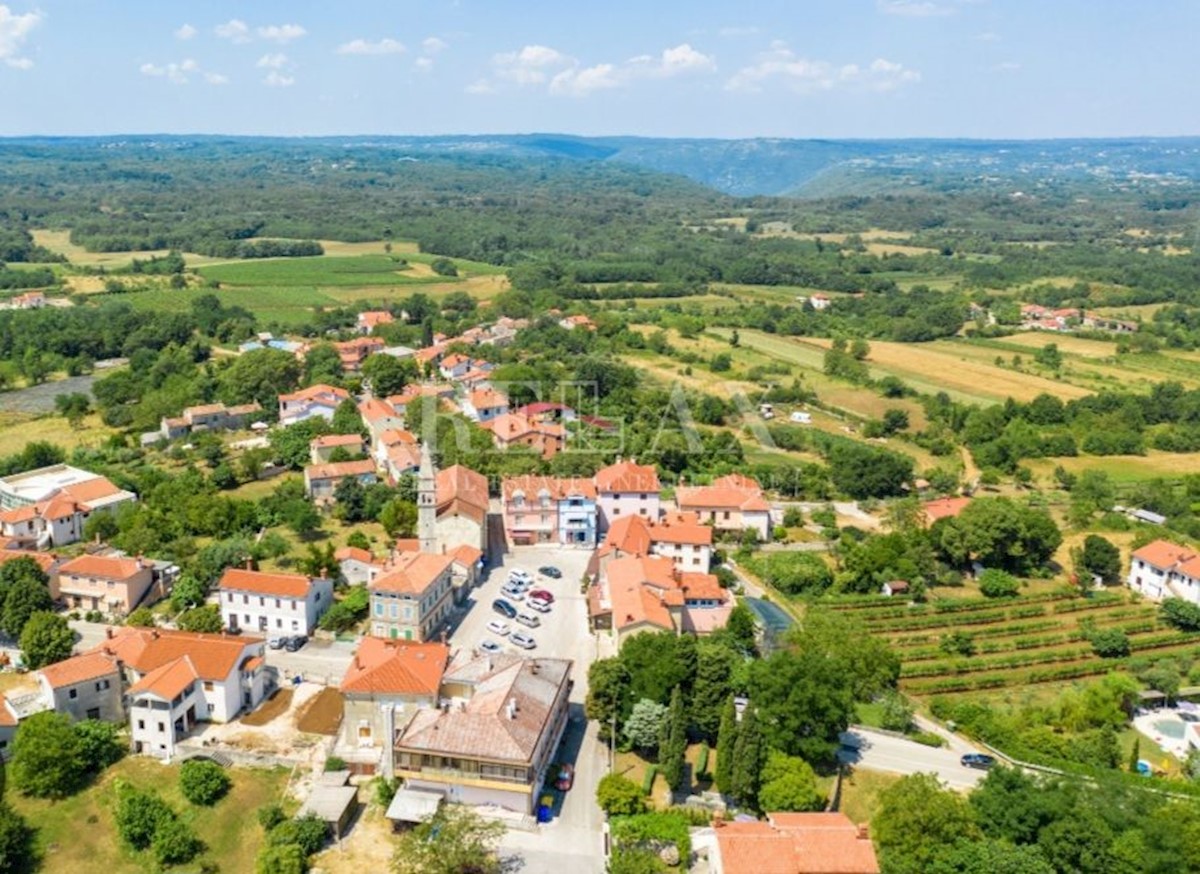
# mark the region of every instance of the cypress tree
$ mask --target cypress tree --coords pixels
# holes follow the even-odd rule
[[[663,736],[660,744],[659,763],[665,779],[673,790],[679,790],[683,783],[685,772],[685,760],[687,741],[687,717],[681,689],[677,685],[673,691],[666,720],[663,725]]]
[[[751,807],[756,805],[757,794],[765,753],[763,741],[755,710],[749,705],[744,712],[734,750],[730,792],[741,804]]]
[[[734,698],[730,696],[722,710],[718,732],[717,751],[717,759],[714,777],[718,790],[725,795],[731,793],[731,779],[733,767],[735,745],[737,740],[738,728]]]

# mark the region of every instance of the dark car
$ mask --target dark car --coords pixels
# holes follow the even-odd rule
[[[302,648],[307,642],[307,637],[303,635],[288,637],[284,643],[284,649],[289,652],[295,652]]]
[[[508,601],[501,598],[493,601],[492,606],[493,610],[509,619],[514,619],[518,612],[516,607]]]
[[[574,773],[574,767],[570,764],[563,764],[559,767],[555,782],[555,788],[561,791],[568,791],[573,787]]]
[[[561,571],[556,567],[552,566],[544,566],[539,568],[539,573],[547,577],[554,579],[559,579],[562,575]]]
[[[982,769],[986,770],[990,768],[996,763],[996,759],[992,756],[979,753],[970,753],[962,756],[960,762],[963,767]]]

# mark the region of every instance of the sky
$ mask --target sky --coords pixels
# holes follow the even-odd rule
[[[1200,58],[1192,43],[1200,29],[1200,0],[741,0],[604,0],[340,0],[336,3],[301,0],[0,0],[0,136],[189,133],[280,135],[420,135],[554,132],[587,135],[838,138],[949,137],[1006,138],[1200,135],[1195,91]]]

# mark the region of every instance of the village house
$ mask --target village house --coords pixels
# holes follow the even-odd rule
[[[286,426],[319,416],[327,420],[331,420],[338,406],[351,397],[347,390],[323,384],[317,384],[292,393],[279,395],[279,425]]]
[[[433,640],[452,607],[452,559],[450,555],[424,552],[402,552],[390,562],[385,572],[369,582],[371,634],[377,637],[422,642]]]
[[[395,483],[403,476],[416,474],[419,470],[420,460],[419,449],[414,440],[398,440],[386,445],[381,439],[381,446],[384,456],[380,466],[390,482]],[[408,433],[406,432],[391,431],[387,434]]]
[[[435,548],[429,551],[443,551],[448,547],[466,544],[487,552],[487,520],[490,504],[486,477],[462,465],[455,465],[436,473],[434,481],[435,511],[434,528]]]
[[[501,392],[490,389],[480,389],[468,393],[462,403],[462,412],[471,420],[480,423],[486,423],[508,412],[508,398]]]
[[[594,547],[596,542],[597,518],[596,487],[591,480],[580,478],[561,478],[529,475],[503,479],[501,491],[501,505],[506,538],[510,544],[556,543]]]
[[[495,446],[503,451],[516,446],[528,446],[546,459],[552,458],[562,450],[566,439],[566,432],[562,425],[539,422],[517,414],[507,413],[497,416],[481,424],[484,429],[491,432]]]
[[[567,726],[571,660],[522,657],[505,653],[475,657],[461,663],[457,656],[445,671],[438,696],[447,706],[416,709],[405,724],[398,724],[394,752],[394,776],[403,779],[407,789],[435,791],[451,802],[472,805],[492,805],[526,814],[532,813]]]
[[[513,411],[515,414],[523,416],[533,421],[543,423],[563,423],[577,421],[578,417],[576,411],[571,407],[565,404],[552,402],[544,402],[538,401],[523,406]]]
[[[645,631],[666,631],[678,634],[686,633],[705,635],[724,627],[734,606],[732,597],[713,574],[680,571],[670,559],[653,556],[632,556],[610,560],[598,582],[588,588],[589,619],[593,630],[610,630],[618,648],[632,635]]]
[[[335,559],[338,563],[341,575],[349,585],[367,584],[386,570],[386,562],[382,559],[376,559],[370,551],[360,548],[347,546],[336,551]]]
[[[712,560],[713,528],[700,524],[695,514],[675,513],[653,522],[642,516],[621,516],[608,531],[602,544],[593,557],[595,568],[602,572],[607,562],[614,558],[634,556],[655,556],[670,559],[679,571],[707,572]]]
[[[316,502],[333,502],[337,485],[342,481],[349,478],[357,479],[364,486],[374,484],[377,480],[375,463],[371,458],[352,461],[336,462],[306,466],[304,471],[305,489],[306,495]]]
[[[443,379],[452,380],[461,378],[472,369],[472,361],[469,356],[458,353],[454,353],[443,358],[438,365],[438,370]]]
[[[419,643],[370,637],[363,637],[339,685],[344,707],[341,730],[334,752],[346,761],[366,765],[369,772],[383,764],[390,765],[396,728],[405,726],[418,709],[437,709],[442,678],[450,658],[450,648],[443,643]]]
[[[822,311],[828,308],[832,303],[831,297],[823,293],[818,292],[808,296],[807,301],[812,308],[817,311]]]
[[[44,293],[40,291],[29,291],[13,296],[9,302],[11,308],[19,310],[27,310],[44,308],[48,302]]]
[[[382,435],[389,431],[404,429],[405,421],[403,409],[398,409],[387,401],[374,397],[367,397],[357,406],[364,425],[368,432],[373,451],[377,449]]]
[[[180,417],[174,418],[164,417],[161,421],[159,433],[164,440],[174,440],[198,431],[236,430],[248,427],[249,421],[263,411],[261,405],[255,403],[229,407],[220,403],[185,408]]]
[[[138,500],[135,494],[120,488],[104,477],[66,465],[61,464],[0,478],[0,536],[41,548],[66,545],[83,539],[83,529],[88,519],[94,512],[114,512],[123,504]]]
[[[577,328],[582,328],[591,331],[596,330],[596,325],[592,319],[585,315],[580,314],[563,317],[558,321],[558,325],[567,330],[573,330]]]
[[[34,673],[44,705],[58,713],[67,715],[74,721],[93,719],[109,722],[124,722],[123,689],[120,666],[115,657],[98,651],[72,657],[44,667]]]
[[[155,587],[154,564],[144,559],[119,556],[85,554],[61,564],[56,574],[51,576],[50,593],[55,600],[62,600],[69,609],[100,612],[113,617],[125,617],[139,606],[152,604],[164,594]]]
[[[466,600],[468,592],[475,586],[482,571],[483,561],[483,550],[468,544],[462,544],[444,551],[451,559],[451,580],[455,604],[462,604]]]
[[[1177,597],[1200,606],[1200,554],[1195,549],[1159,539],[1144,546],[1132,553],[1128,583],[1131,589],[1155,601],[1168,597]]]
[[[386,344],[382,338],[370,336],[332,343],[338,353],[343,370],[350,373],[356,373],[361,371],[362,365],[370,355],[381,352]]]
[[[741,821],[725,823],[720,816],[714,821],[709,856],[710,874],[878,874],[881,870],[866,826],[857,826],[842,812],[833,812],[789,813],[768,813],[766,821]]]
[[[391,324],[395,322],[394,316],[389,312],[385,310],[383,311],[365,311],[358,314],[356,320],[356,327],[359,333],[366,335],[372,334],[378,326]]]
[[[316,437],[310,443],[310,459],[313,465],[317,465],[330,462],[334,453],[339,450],[349,456],[364,455],[366,447],[363,438],[358,434],[330,434]]]
[[[619,516],[640,515],[655,521],[661,513],[660,483],[656,468],[651,465],[640,465],[630,461],[620,461],[597,471],[594,478],[597,488],[599,516],[599,533],[604,534]]]
[[[4,694],[0,694],[0,761],[7,761],[11,754],[11,746],[14,739],[19,722],[19,712]]]
[[[714,480],[709,486],[686,487],[682,485],[676,489],[676,502],[680,511],[696,514],[700,522],[712,525],[715,530],[730,532],[753,531],[760,542],[769,542],[771,538],[771,518],[770,507],[758,482],[752,478],[739,474],[731,474]]]
[[[946,497],[925,502],[922,506],[923,516],[926,526],[931,526],[940,519],[957,517],[970,503],[972,499],[968,497]]]
[[[280,636],[312,633],[321,617],[333,603],[333,584],[330,580],[289,573],[269,573],[229,567],[223,574],[217,587],[223,626],[232,631],[242,631]]]

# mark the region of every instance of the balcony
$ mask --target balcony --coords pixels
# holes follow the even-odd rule
[[[454,768],[437,768],[425,766],[416,769],[397,765],[395,769],[397,776],[420,779],[426,779],[447,782],[460,782],[475,781],[504,783],[516,786],[529,786],[531,782],[527,779],[465,770]]]

